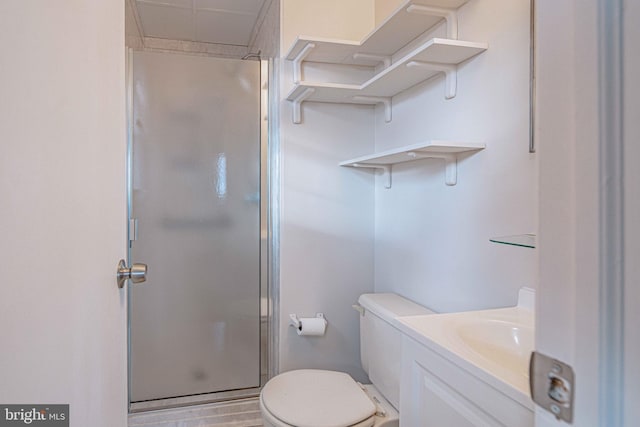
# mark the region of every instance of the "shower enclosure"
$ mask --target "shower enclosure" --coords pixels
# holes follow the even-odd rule
[[[267,250],[266,119],[267,62],[139,51],[130,55],[129,73],[130,97],[129,202],[129,262],[143,262],[149,266],[147,282],[129,287],[129,393],[132,410],[217,400],[254,394],[266,379],[267,328],[266,255]]]

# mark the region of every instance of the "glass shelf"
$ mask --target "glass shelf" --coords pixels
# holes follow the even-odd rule
[[[488,239],[492,242],[509,245],[530,248],[536,248],[536,234],[522,234],[520,235],[516,235],[496,237]]]

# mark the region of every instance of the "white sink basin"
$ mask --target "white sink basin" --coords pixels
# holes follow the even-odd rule
[[[528,325],[520,324],[509,321],[483,318],[473,321],[468,319],[455,327],[452,332],[459,340],[471,350],[491,362],[499,364],[505,368],[528,378],[528,363],[530,355],[534,348],[534,337],[533,328]]]
[[[485,379],[497,380],[508,388],[515,389],[522,398],[529,399],[528,368],[530,355],[534,348],[534,316],[531,310],[521,307],[501,309],[430,315],[401,317],[397,319],[397,325],[404,333],[468,371],[473,371]]]

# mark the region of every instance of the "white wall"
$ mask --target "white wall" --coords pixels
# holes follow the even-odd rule
[[[624,25],[624,82],[624,118],[625,161],[624,165],[625,199],[625,273],[625,319],[625,353],[624,357],[627,362],[625,368],[625,418],[628,426],[640,419],[640,407],[637,403],[640,396],[640,367],[637,362],[640,358],[640,337],[636,326],[640,324],[640,312],[637,308],[640,303],[640,264],[636,260],[640,259],[640,225],[637,219],[640,218],[640,170],[637,166],[637,161],[640,157],[640,121],[636,119],[640,116],[640,84],[637,78],[640,73],[640,52],[636,42],[640,39],[640,27],[636,24],[640,18],[640,1],[624,0]]]
[[[385,124],[381,110],[371,114],[372,107],[309,103],[303,105],[303,124],[292,125],[289,102],[282,101],[281,136],[283,159],[281,316],[284,323],[289,313],[323,311],[327,305],[342,310],[338,324],[335,320],[326,339],[308,340],[295,337],[291,328],[281,324],[280,367],[282,371],[298,367],[342,368],[358,372],[357,319],[348,308],[360,292],[371,290],[374,279],[376,291],[393,291],[440,311],[506,306],[515,304],[520,286],[536,286],[536,250],[491,244],[489,237],[537,231],[537,157],[528,153],[529,117],[529,3],[525,0],[505,3],[498,0],[468,3],[460,12],[460,39],[489,42],[490,50],[460,67],[457,98],[445,102],[443,78],[438,77],[394,98],[393,121]],[[431,139],[444,139],[486,142],[488,149],[459,161],[459,184],[454,187],[445,186],[443,161],[429,160],[394,167],[393,188],[385,191],[380,180],[374,185],[371,171],[343,170],[334,166],[342,159]],[[285,54],[297,34],[358,39],[370,32],[377,14],[351,15],[350,5],[334,3],[283,1],[281,54]],[[291,87],[290,64],[284,60],[281,99],[285,98]],[[315,79],[322,67],[306,67],[307,77]],[[362,78],[367,70],[355,69],[348,78]],[[350,19],[352,34],[341,26],[342,19]],[[338,200],[341,211],[326,208]],[[327,24],[335,17],[341,18],[334,27]],[[372,256],[375,240],[375,263]]]
[[[125,195],[125,141],[124,4],[120,1],[84,1],[46,2],[7,0],[0,2],[0,33],[2,56],[0,68],[0,195],[2,202],[0,213],[0,278],[0,310],[2,321],[2,341],[0,355],[0,402],[7,404],[70,404],[71,426],[126,426],[126,318],[125,293],[116,288],[115,277],[117,260],[125,255],[126,200]]]
[[[375,16],[374,7],[374,0],[281,0],[282,10],[282,28],[281,53],[286,54],[298,35],[302,35],[350,40],[360,40],[373,29]]]
[[[444,164],[442,160],[424,160],[394,166],[392,189],[386,190],[379,181],[376,186],[376,290],[396,292],[438,311],[454,311],[515,305],[519,287],[536,285],[536,250],[489,243],[490,237],[537,232],[537,156],[528,152],[529,126],[529,1],[482,0],[469,2],[459,10],[459,36],[461,40],[488,42],[489,50],[460,66],[457,79],[459,92],[453,100],[444,100],[444,76],[438,76],[393,98],[393,121],[385,124],[380,107],[376,119],[376,151],[434,139],[443,139],[486,143],[485,151],[462,158],[458,163],[458,185],[451,187],[444,185]],[[442,27],[433,33],[442,34]]]
[[[351,308],[360,294],[373,291],[373,217],[374,213],[373,176],[367,173],[338,167],[339,162],[371,151],[373,147],[373,107],[308,103],[303,108],[303,124],[294,125],[291,120],[292,109],[285,97],[292,86],[290,62],[281,61],[281,97],[280,114],[281,174],[280,328],[279,369],[283,371],[299,368],[320,368],[346,371],[361,381],[367,380],[359,361],[359,314]],[[361,23],[351,15],[352,2],[320,2],[285,0],[282,4],[282,38],[291,41],[295,38],[295,32],[303,28],[313,34],[316,29],[326,31],[335,16],[335,33],[341,37],[351,37],[354,28],[361,27],[364,36],[374,21],[372,9]],[[326,336],[316,338],[298,337],[294,329],[288,326],[288,315],[313,316],[317,312],[324,312],[329,324]],[[285,55],[290,46],[284,43],[280,51]],[[346,33],[342,31],[347,22],[353,24]]]
[[[372,177],[359,171],[347,170],[338,166],[339,161],[354,157],[371,149],[372,133],[372,114],[369,107],[334,106],[328,104],[308,105],[304,110],[305,126],[299,126],[283,123],[281,129],[282,160],[280,302],[280,371],[298,368],[319,368],[343,370],[363,380],[359,359],[359,314],[351,308],[360,294],[373,291],[373,209]],[[326,336],[317,338],[298,337],[293,328],[287,326],[288,314],[295,313],[301,316],[313,316],[317,312],[324,312],[329,324]],[[290,117],[289,105],[281,105],[285,123]]]

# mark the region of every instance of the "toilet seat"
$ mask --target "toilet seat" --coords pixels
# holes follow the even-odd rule
[[[373,425],[376,411],[376,406],[362,389],[359,384],[348,375],[341,372],[322,370],[297,370],[283,373],[270,380],[263,388],[260,402],[268,414],[277,420],[282,426],[311,427],[349,427],[353,426],[364,427]]]

